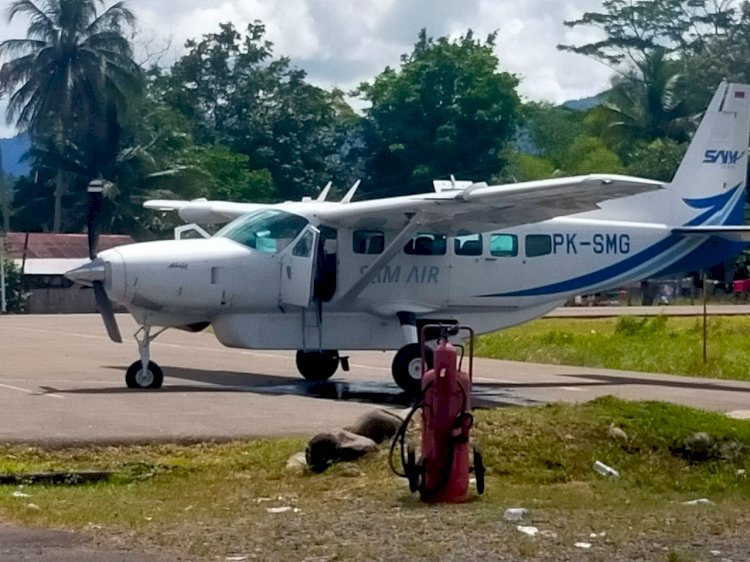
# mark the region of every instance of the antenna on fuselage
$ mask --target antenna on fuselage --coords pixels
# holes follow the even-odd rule
[[[349,190],[339,203],[346,204],[350,203],[360,184],[361,180],[358,179]]]
[[[318,197],[317,197],[316,201],[321,202],[325,201],[330,191],[332,186],[332,182],[330,181],[329,181],[322,190]]]

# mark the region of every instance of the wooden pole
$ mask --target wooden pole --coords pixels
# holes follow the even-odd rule
[[[703,273],[703,363],[706,364],[707,362],[707,275],[705,271]]]

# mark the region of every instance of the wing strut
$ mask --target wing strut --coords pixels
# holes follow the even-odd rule
[[[336,299],[336,303],[347,304],[353,300],[365,289],[384,266],[388,263],[400,252],[407,241],[422,225],[422,220],[420,216],[415,214],[392,241],[363,274],[340,298]]]

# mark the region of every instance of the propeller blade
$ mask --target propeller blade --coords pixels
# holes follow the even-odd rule
[[[113,310],[112,303],[107,294],[102,281],[94,281],[93,284],[96,302],[105,325],[106,329],[111,340],[117,343],[122,343],[122,339]]]
[[[89,256],[92,261],[97,257],[98,236],[98,227],[97,222],[98,216],[101,210],[104,187],[104,182],[100,180],[94,180],[89,183],[88,190],[88,203],[87,224],[88,244]]]

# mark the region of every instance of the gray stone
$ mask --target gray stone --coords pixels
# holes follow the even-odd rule
[[[305,452],[300,452],[291,456],[288,460],[285,467],[287,471],[292,473],[299,474],[303,473],[308,467]]]
[[[623,444],[627,443],[629,438],[625,431],[618,427],[613,424],[610,424],[608,431],[609,436],[615,440]]]
[[[713,452],[714,442],[711,436],[705,432],[697,432],[686,438],[684,442],[684,447],[683,456],[688,459],[694,461],[703,461],[712,456]]]
[[[345,428],[346,430],[356,434],[370,438],[376,443],[381,443],[391,438],[395,435],[403,421],[395,414],[379,409],[373,409],[362,415],[352,426]]]
[[[313,471],[322,472],[333,463],[353,461],[370,452],[377,450],[378,446],[372,439],[344,430],[318,434],[309,441],[306,451],[306,462]]]

